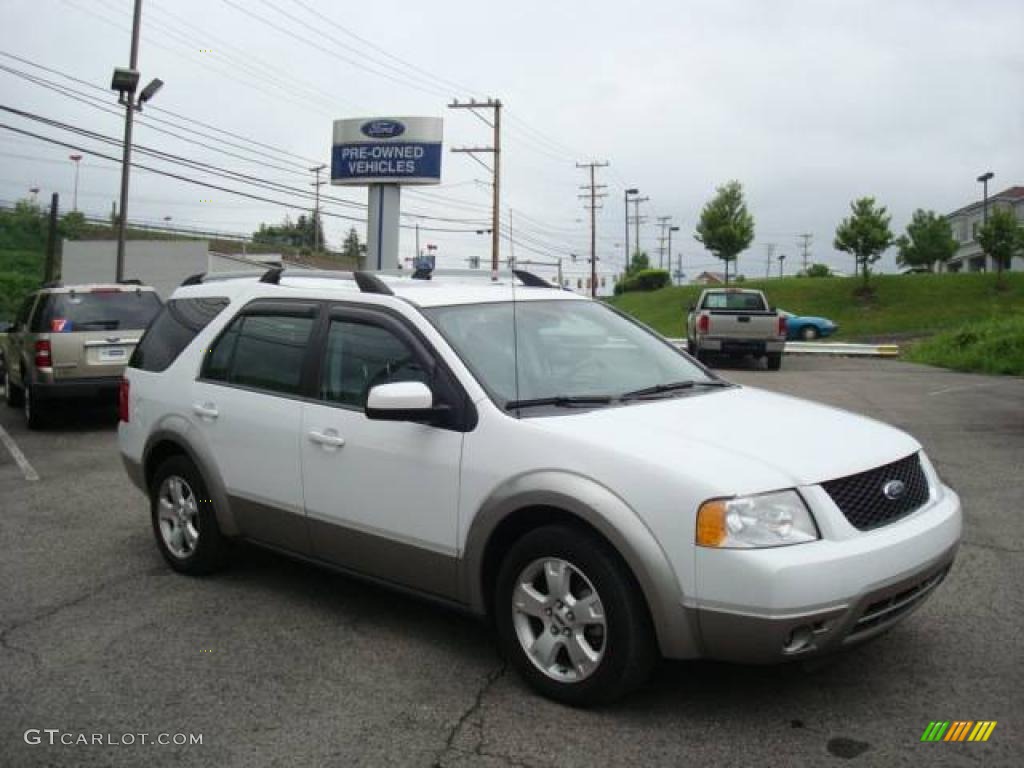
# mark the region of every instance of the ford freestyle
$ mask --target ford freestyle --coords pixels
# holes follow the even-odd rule
[[[579,706],[611,700],[641,683],[659,657],[764,663],[803,659],[840,650],[880,635],[922,604],[949,572],[961,534],[961,502],[941,481],[918,441],[893,427],[841,410],[726,382],[652,331],[605,305],[555,288],[526,272],[472,278],[457,274],[424,279],[365,273],[294,273],[271,270],[261,277],[191,278],[167,302],[135,350],[121,386],[119,445],[128,474],[147,497],[156,544],[171,567],[185,574],[206,574],[223,565],[228,539],[242,539],[470,611],[493,621],[503,653],[528,683],[545,696]]]

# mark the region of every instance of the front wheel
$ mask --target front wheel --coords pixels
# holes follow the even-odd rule
[[[503,653],[529,685],[546,697],[574,706],[587,706],[611,701],[644,682],[657,658],[656,645],[643,596],[626,567],[608,544],[585,530],[560,524],[533,530],[514,544],[504,559],[498,577],[494,605],[499,640]]]
[[[813,326],[806,326],[801,329],[800,334],[801,338],[806,341],[812,341],[818,338],[819,334],[818,330]]]

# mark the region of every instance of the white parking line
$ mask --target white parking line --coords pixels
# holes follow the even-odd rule
[[[0,442],[3,442],[28,481],[39,481],[39,476],[20,449],[14,440],[4,428],[0,425]]]

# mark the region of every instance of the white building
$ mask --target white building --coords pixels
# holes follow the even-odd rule
[[[995,271],[996,265],[982,251],[976,239],[978,230],[984,221],[984,200],[979,200],[947,215],[946,219],[950,222],[954,239],[960,244],[957,252],[945,267],[947,272],[972,272]],[[1017,220],[1024,223],[1024,186],[1014,186],[988,198],[989,214],[997,208],[1008,208],[1016,213]],[[1009,267],[1012,271],[1024,270],[1024,258],[1015,257]]]

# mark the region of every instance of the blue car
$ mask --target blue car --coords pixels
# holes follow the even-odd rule
[[[780,309],[780,313],[787,319],[787,339],[809,341],[830,336],[837,332],[838,326],[831,320],[819,317],[797,315]]]

